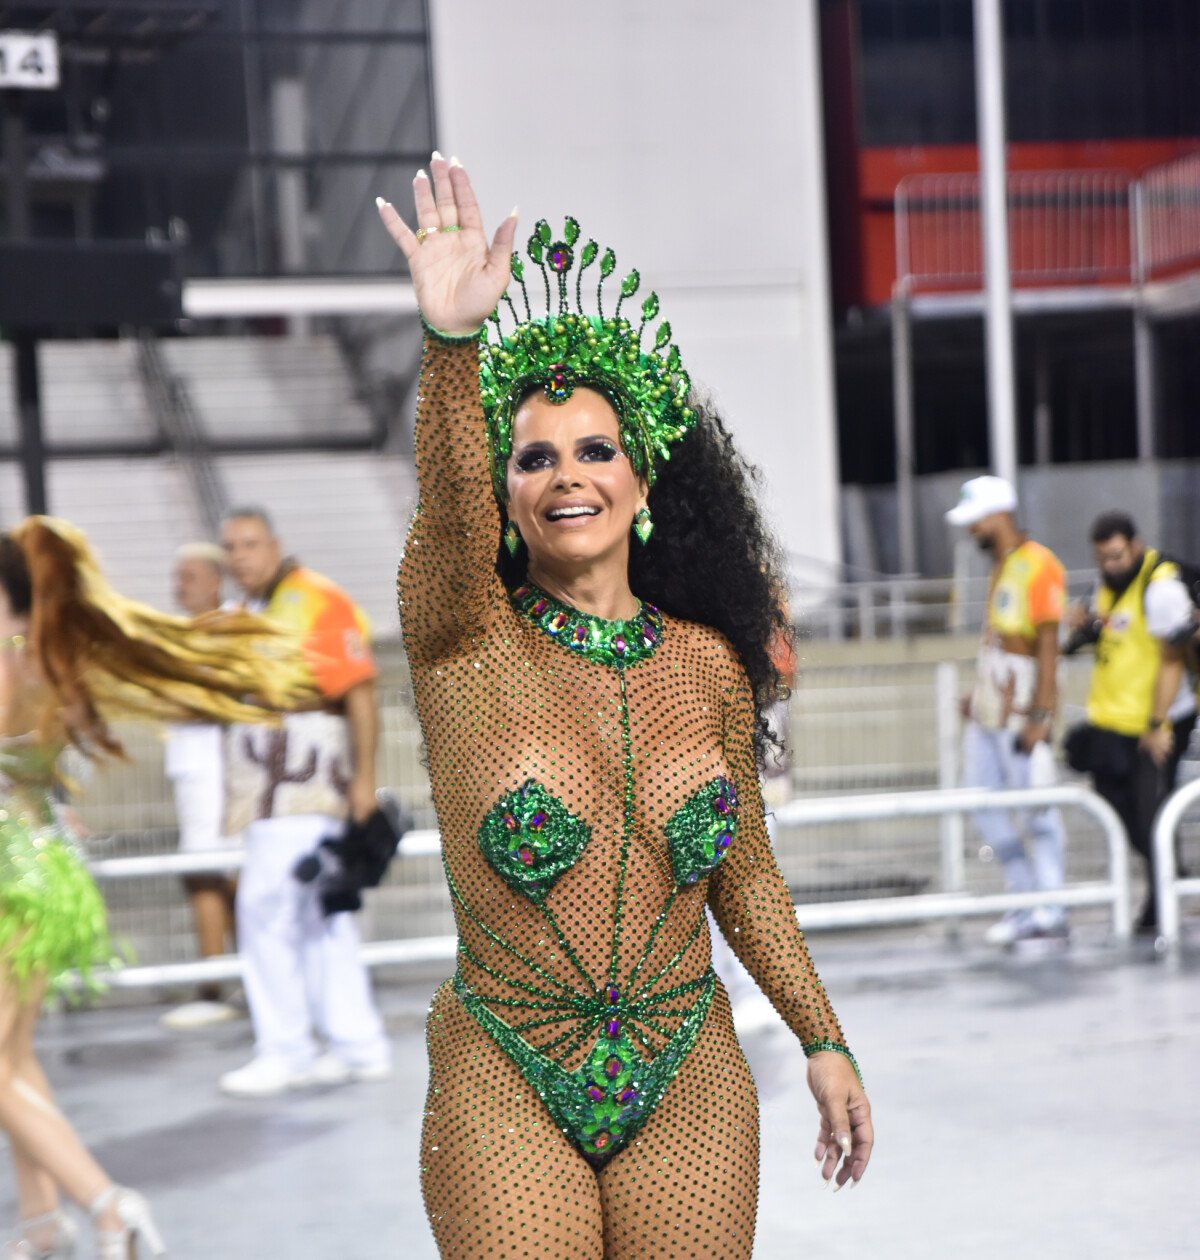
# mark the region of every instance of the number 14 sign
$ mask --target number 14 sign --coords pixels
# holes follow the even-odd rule
[[[31,33],[14,31],[0,31],[0,88],[31,89],[54,89],[60,85],[57,36],[50,32]]]

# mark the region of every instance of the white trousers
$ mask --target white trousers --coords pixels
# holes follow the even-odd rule
[[[973,812],[970,821],[1001,863],[1009,892],[1055,891],[1063,886],[1065,874],[1065,831],[1058,809],[1014,810],[995,808]],[[1017,789],[1030,787],[1031,757],[1014,749],[1015,731],[1008,729],[989,729],[971,720],[964,731],[962,783],[964,787]],[[1044,907],[1038,912],[1021,911],[1011,916],[1020,921],[1029,921],[1041,926],[1050,926],[1066,918],[1062,907]]]
[[[332,1051],[352,1066],[373,1065],[390,1057],[390,1048],[372,997],[367,972],[359,956],[360,938],[355,917],[348,912],[324,917],[313,884],[303,885],[293,877],[294,866],[326,837],[336,834],[343,824],[325,815],[301,815],[253,822],[245,831],[245,862],[237,893],[237,922],[247,996],[259,1055],[284,1061],[293,1072],[306,1070],[318,1053],[314,1033],[324,1038]]]

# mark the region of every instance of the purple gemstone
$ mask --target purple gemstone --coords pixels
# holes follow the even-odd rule
[[[598,1151],[603,1150],[609,1145],[611,1138],[610,1134],[606,1131],[602,1131],[597,1134],[593,1140],[593,1145]]]
[[[734,838],[731,832],[725,832],[716,840],[716,847],[718,851],[722,851],[728,848]]]
[[[616,1005],[620,996],[618,987],[614,985],[609,985],[606,991],[607,999],[610,1005]]]
[[[586,1094],[589,1099],[594,1102],[599,1102],[603,1100],[605,1096],[604,1091],[598,1086],[594,1084],[589,1084],[586,1089]]]
[[[698,882],[699,876],[699,872],[694,872],[689,874],[686,880],[686,883],[691,884]]]
[[[722,795],[715,798],[713,802],[713,808],[720,814],[724,816],[730,814],[730,805],[728,799]]]
[[[563,612],[559,612],[551,621],[548,628],[553,632],[557,632],[563,628],[569,619],[567,614]]]
[[[631,1087],[627,1087],[617,1095],[617,1101],[622,1104],[626,1104],[635,1100],[637,1096],[637,1091]]]
[[[620,1030],[620,1022],[616,1017],[612,1017],[607,1023],[605,1028],[606,1034],[610,1039],[615,1039],[619,1036]]]
[[[606,1061],[604,1069],[606,1075],[611,1079],[615,1079],[619,1075],[623,1065],[619,1058],[613,1056]]]
[[[544,612],[548,606],[546,599],[538,599],[530,609],[530,615],[537,616]]]
[[[514,598],[520,599],[526,596],[530,593],[530,588],[528,584],[523,584],[514,591]]]
[[[532,816],[528,825],[531,830],[538,831],[543,827],[547,819],[546,815],[543,811],[539,811]]]
[[[627,644],[625,638],[619,634],[614,636],[612,645],[614,650],[619,653],[624,653],[627,649]]]
[[[571,266],[573,259],[573,254],[570,248],[564,243],[556,243],[549,252],[548,261],[551,268],[554,272],[560,274],[566,271]]]
[[[535,856],[531,850],[526,846],[521,846],[517,853],[518,858],[524,866],[530,867],[534,864]]]
[[[587,639],[587,628],[584,624],[576,627],[573,633],[573,638],[576,643],[582,644]]]
[[[503,816],[502,820],[507,830],[511,831],[515,831],[519,824],[515,816],[510,812],[506,812]]]

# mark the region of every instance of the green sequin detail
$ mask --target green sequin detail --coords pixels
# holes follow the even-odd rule
[[[511,600],[519,612],[565,648],[594,662],[619,670],[635,665],[651,656],[663,641],[663,615],[655,606],[643,603],[634,617],[627,620],[607,620],[587,614],[555,600],[529,581],[512,592]]]
[[[673,874],[677,885],[693,884],[713,871],[723,859],[736,836],[739,806],[735,786],[729,779],[719,776],[707,784],[676,811],[666,825],[665,832],[670,845]]]
[[[478,841],[487,859],[509,886],[539,901],[558,877],[578,860],[590,836],[588,825],[569,812],[559,799],[532,778],[514,791],[505,795],[486,815],[478,831]]]
[[[50,801],[45,796],[27,806],[7,797],[0,805],[0,966],[22,991],[37,978],[45,976],[58,989],[70,970],[78,970],[85,988],[95,991],[102,987],[93,975],[95,969],[106,969],[115,964],[103,900],[69,839],[52,820]]]
[[[622,316],[622,305],[637,293],[642,277],[633,269],[621,280],[613,313],[605,313],[605,284],[616,270],[616,254],[609,248],[601,255],[594,311],[585,309],[582,280],[600,252],[596,241],[590,240],[576,253],[581,225],[569,216],[557,241],[546,220],[539,220],[525,250],[541,277],[546,315],[534,315],[527,282],[536,274],[515,252],[512,256],[513,284],[490,319],[495,334],[480,341],[480,392],[489,440],[494,488],[501,501],[506,497],[505,467],[512,450],[512,429],[515,409],[532,388],[549,386],[547,396],[562,402],[580,385],[596,389],[609,399],[617,414],[623,447],[637,472],[653,484],[656,468],[696,424],[696,412],[687,404],[691,385],[667,321],[661,322],[646,346],[642,336],[661,308],[658,297],[652,293],[642,302],[636,323]],[[505,334],[500,321],[500,309],[505,308],[516,326]]]
[[[696,1000],[663,1050],[647,1063],[623,1028],[615,1038],[602,1032],[582,1066],[572,1073],[533,1048],[478,997],[456,973],[454,990],[470,1013],[509,1056],[553,1116],[556,1123],[590,1161],[598,1166],[625,1147],[656,1107],[696,1041],[715,993],[716,977],[711,968],[705,974]]]
[[[802,1046],[803,1051],[806,1057],[810,1057],[818,1052],[831,1051],[841,1054],[849,1060],[861,1085],[862,1081],[861,1072],[855,1058],[846,1045],[827,1039],[809,1041]]]

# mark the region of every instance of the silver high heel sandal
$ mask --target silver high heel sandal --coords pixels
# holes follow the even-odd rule
[[[7,1244],[0,1256],[5,1260],[72,1260],[75,1254],[78,1235],[78,1229],[73,1219],[57,1209],[39,1216],[22,1220],[19,1224],[17,1237]]]
[[[142,1195],[132,1189],[113,1184],[100,1193],[92,1203],[90,1211],[94,1221],[110,1207],[114,1208],[123,1228],[115,1231],[96,1229],[97,1260],[137,1260],[137,1244],[141,1239],[155,1257],[165,1254],[165,1245],[151,1214],[148,1203]]]

